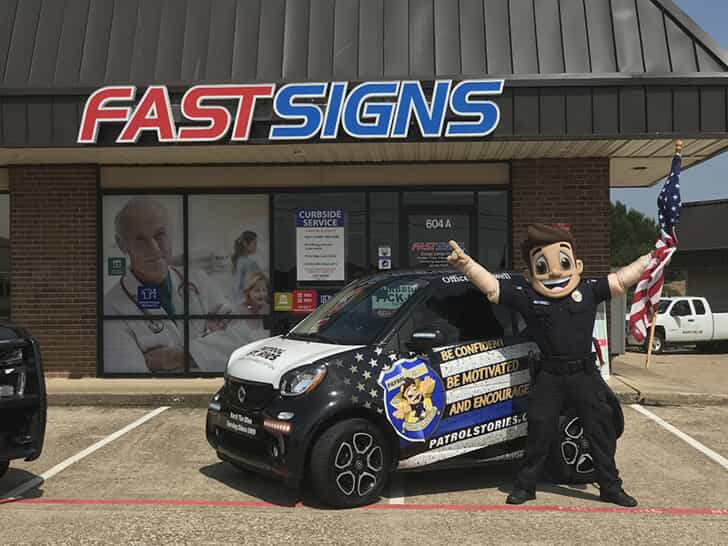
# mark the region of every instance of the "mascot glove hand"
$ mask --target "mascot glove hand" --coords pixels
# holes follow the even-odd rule
[[[449,244],[452,250],[451,254],[447,258],[449,266],[453,267],[466,274],[466,268],[474,262],[459,246],[456,242],[451,240]]]

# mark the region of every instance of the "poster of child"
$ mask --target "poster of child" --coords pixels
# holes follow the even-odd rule
[[[202,269],[217,283],[234,308],[234,313],[250,315],[270,314],[270,289],[268,280],[270,275],[269,204],[268,194],[249,194],[229,195],[192,195],[188,198],[189,208],[189,265]],[[254,290],[256,296],[245,296],[251,273],[261,273],[266,280]],[[265,291],[266,303],[250,303],[253,297],[262,298]]]
[[[243,290],[243,303],[241,307],[241,312],[245,314],[258,315],[265,315],[270,313],[270,288],[268,279],[261,271],[254,271],[246,274],[245,286]]]

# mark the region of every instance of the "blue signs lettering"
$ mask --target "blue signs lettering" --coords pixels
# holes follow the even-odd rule
[[[495,130],[500,120],[500,108],[489,98],[503,93],[504,80],[465,80],[453,85],[452,80],[436,80],[429,98],[419,81],[363,82],[349,90],[349,82],[287,84],[278,89],[273,100],[273,109],[278,118],[296,123],[272,124],[268,136],[269,140],[303,140],[315,138],[336,139],[340,128],[349,136],[356,139],[403,139],[408,137],[415,124],[423,138],[457,137],[461,138],[486,136]]]

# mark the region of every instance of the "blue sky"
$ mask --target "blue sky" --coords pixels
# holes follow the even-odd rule
[[[728,151],[687,170],[681,176],[681,194],[683,202],[728,198]],[[728,0],[674,0],[685,12],[724,49],[728,49]],[[614,189],[610,191],[612,202],[621,201],[631,208],[635,208],[651,217],[656,217],[656,200],[663,181],[650,188],[636,188]],[[666,173],[669,166],[667,160],[665,165]]]

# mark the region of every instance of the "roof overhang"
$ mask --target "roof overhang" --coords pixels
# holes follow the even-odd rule
[[[464,142],[350,142],[242,145],[125,147],[121,146],[45,148],[0,148],[0,164],[11,165],[42,164],[68,164],[91,163],[103,165],[180,165],[239,164],[274,165],[351,164],[479,162],[499,162],[534,159],[608,158],[610,162],[610,187],[642,187],[651,185],[665,176],[674,147],[675,139],[594,139],[590,140],[535,140]],[[701,162],[728,148],[728,138],[718,139],[684,139],[683,164],[684,169]]]

